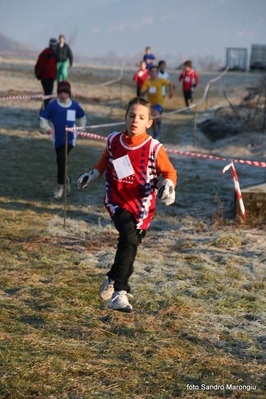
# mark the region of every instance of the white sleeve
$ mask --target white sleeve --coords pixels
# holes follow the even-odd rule
[[[76,119],[76,123],[78,127],[85,127],[86,125],[87,119],[85,115],[83,117],[79,118]]]
[[[51,128],[48,120],[41,117],[40,120],[40,128],[43,133],[46,133],[48,129],[49,130]]]

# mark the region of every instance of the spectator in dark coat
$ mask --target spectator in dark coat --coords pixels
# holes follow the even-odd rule
[[[57,66],[57,82],[64,80],[64,81],[68,79],[68,65],[71,67],[73,63],[73,54],[70,47],[66,42],[65,44],[65,39],[64,35],[60,35],[59,38],[59,42],[56,48]]]
[[[39,56],[37,62],[35,66],[35,74],[38,80],[40,80],[43,87],[44,93],[46,95],[51,95],[53,92],[54,84],[55,78],[56,80],[57,63],[55,50],[58,42],[56,38],[51,38],[49,42],[49,47],[45,48]],[[44,109],[49,104],[50,98],[44,100]]]

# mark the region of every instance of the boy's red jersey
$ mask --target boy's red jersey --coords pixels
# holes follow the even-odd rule
[[[139,146],[131,148],[126,146],[122,140],[123,133],[119,132],[115,132],[107,137],[107,146],[109,153],[110,161],[106,171],[106,185],[105,206],[112,218],[117,208],[123,208],[130,212],[134,217],[137,229],[147,229],[153,216],[155,209],[157,188],[159,176],[156,167],[156,160],[158,152],[162,144],[158,141],[148,136],[147,140]],[[133,167],[133,174],[122,179],[118,179],[113,161],[127,155]]]
[[[143,71],[144,70],[139,69],[135,74],[133,78],[133,80],[137,82],[137,87],[140,88],[141,88],[143,84],[148,77],[148,69],[147,69]]]
[[[183,91],[188,91],[193,90],[194,85],[198,85],[199,81],[199,77],[197,73],[194,69],[189,70],[191,71],[184,71],[180,74],[179,81],[183,81]]]

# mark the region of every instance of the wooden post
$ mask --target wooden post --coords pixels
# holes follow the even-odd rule
[[[266,93],[265,80],[265,76],[264,78],[264,88],[263,86],[264,90],[264,113],[263,117],[262,130],[265,130],[266,126]]]
[[[193,145],[195,149],[196,146],[196,137],[197,121],[197,112],[198,114],[197,110],[197,106],[196,104],[196,109],[194,123],[194,130]]]
[[[206,95],[206,110],[205,108],[206,112],[208,108],[208,102],[209,88]]]
[[[66,227],[66,221],[67,203],[67,172],[68,154],[68,132],[67,127],[66,125],[65,132],[65,163],[64,182],[64,230]]]

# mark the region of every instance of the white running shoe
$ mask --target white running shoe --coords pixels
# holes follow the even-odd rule
[[[111,301],[108,302],[108,308],[119,311],[124,312],[130,313],[132,309],[132,307],[129,303],[128,300],[128,296],[129,296],[133,297],[124,290],[120,290],[122,291],[114,291],[113,295],[112,296]]]
[[[58,184],[55,189],[54,192],[54,198],[57,199],[61,199],[64,193],[64,185],[62,184]],[[71,179],[68,175],[67,177],[67,196],[69,196],[71,192]]]
[[[54,198],[57,199],[61,199],[63,195],[64,191],[64,185],[60,184],[58,184],[55,189],[54,192]]]
[[[114,292],[114,280],[107,278],[102,284],[100,287],[99,291],[99,295],[101,299],[105,300],[109,300],[111,299]]]

